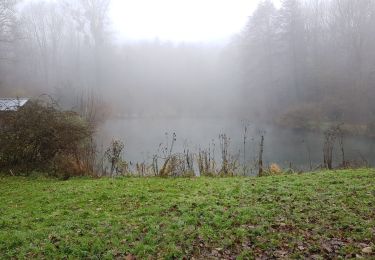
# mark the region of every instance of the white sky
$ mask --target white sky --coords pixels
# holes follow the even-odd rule
[[[261,0],[113,0],[110,16],[116,33],[118,33],[120,39],[134,40],[153,39],[157,38],[161,40],[180,42],[180,41],[191,42],[212,42],[226,39],[232,35],[241,31],[247,20]]]
[[[111,0],[112,2],[110,13],[111,24],[114,28],[114,34],[119,41],[128,40],[152,40],[157,38],[164,41],[185,42],[213,42],[225,40],[243,29],[249,17],[256,8],[259,2],[264,0]],[[273,0],[278,7],[281,0]],[[24,0],[23,3],[34,1],[42,1],[40,0]],[[49,1],[61,1],[59,0],[46,0]]]

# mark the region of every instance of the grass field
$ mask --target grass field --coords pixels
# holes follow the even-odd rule
[[[300,175],[292,175],[258,178],[224,178],[164,179],[159,178],[87,179],[73,179],[65,181],[16,177],[0,177],[0,258],[39,258],[56,259],[63,258],[118,259],[169,258],[239,258],[250,259],[259,257],[268,258],[323,258],[354,257],[375,258],[375,170],[370,170],[342,171]]]

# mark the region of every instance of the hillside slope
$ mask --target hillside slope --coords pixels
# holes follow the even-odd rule
[[[375,170],[370,170],[343,171],[258,178],[225,178],[165,179],[155,178],[93,179],[74,179],[67,181],[13,177],[0,177],[0,256],[7,258],[45,258],[52,259],[68,257],[93,258],[173,258],[177,257],[214,258],[276,258],[280,257],[301,258],[311,256],[315,258],[350,257],[362,256],[366,258],[375,257]]]

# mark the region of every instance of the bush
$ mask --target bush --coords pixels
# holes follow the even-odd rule
[[[83,147],[84,143],[92,134],[89,125],[77,114],[70,111],[62,111],[58,109],[56,105],[50,102],[34,101],[30,101],[16,112],[9,112],[3,116],[0,125],[0,167],[10,169],[19,169],[27,173],[34,170],[47,170],[51,172],[68,171],[73,168],[76,175],[78,170],[80,149]]]
[[[269,171],[270,175],[277,175],[282,174],[282,170],[280,166],[278,164],[274,163],[272,163],[269,168]]]
[[[123,161],[122,156],[123,150],[125,146],[124,143],[118,140],[112,140],[110,147],[106,150],[104,155],[105,157],[108,161],[110,165],[110,176],[113,177],[114,175],[118,175],[124,171],[125,169],[126,171],[127,166],[126,162]]]

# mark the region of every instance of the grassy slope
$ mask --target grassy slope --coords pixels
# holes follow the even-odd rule
[[[375,251],[375,170],[358,170],[356,171],[324,172],[316,174],[257,178],[235,178],[211,179],[207,178],[187,179],[100,179],[96,180],[76,179],[65,181],[9,177],[0,178],[0,256],[26,258],[61,258],[65,256],[99,258],[109,258],[129,256],[160,258],[187,257],[205,258],[212,257],[238,257],[251,258],[259,256],[268,257],[302,257],[314,255],[324,257],[361,255],[369,258],[374,257],[373,253],[365,253],[362,249]]]

